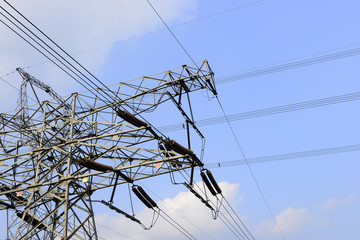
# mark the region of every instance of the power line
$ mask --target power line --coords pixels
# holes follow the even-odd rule
[[[247,232],[251,237],[254,240],[256,239],[254,237],[249,230],[240,218],[233,208],[224,196],[224,199],[227,204],[230,208],[231,210],[235,215],[240,222],[243,227],[244,227]],[[244,233],[247,238],[249,239],[245,233]],[[234,221],[236,222],[235,219]],[[229,214],[230,216],[230,213]]]
[[[236,81],[248,78],[257,77],[263,75],[292,69],[311,65],[339,59],[354,56],[360,54],[360,48],[356,48],[347,50],[316,57],[306,59],[292,62],[273,66],[271,67],[267,67],[259,68],[255,70],[245,72],[226,76],[218,78],[217,84],[222,84],[234,81]]]
[[[62,67],[47,55],[33,44],[18,32],[13,28],[2,20],[0,18],[0,22],[2,23],[17,35],[25,41],[36,50],[44,56],[50,61],[52,62],[63,71],[72,78],[89,91],[90,91],[90,89],[84,85],[77,79]],[[24,33],[31,39],[35,41],[40,47],[44,49],[44,47],[26,33],[23,31],[25,30],[21,30],[19,26],[10,20],[5,16],[5,18],[9,20],[10,22]],[[63,63],[64,62],[58,61],[67,68],[74,73],[71,69]],[[0,14],[4,16],[3,13],[0,13]],[[55,59],[56,59],[58,60],[59,59],[55,57]],[[0,8],[3,9],[1,6]]]
[[[52,47],[50,46],[9,12],[0,6],[1,9],[7,13],[10,17],[14,19],[22,26],[32,35],[36,38],[40,40],[46,47],[45,47],[22,29],[18,25],[12,21],[2,13],[0,13],[3,16],[11,23],[54,58],[55,60],[51,58],[45,53],[39,49],[23,36],[10,26],[0,19],[0,21],[30,45],[33,47],[62,70],[86,89],[98,97],[96,93],[90,91],[91,88],[100,90],[97,92],[101,96],[100,100],[116,109],[116,107],[113,100],[117,100],[120,101],[121,99],[101,81],[97,78],[88,70],[69,54],[61,47],[34,24],[15,8],[11,4],[4,0],[12,9],[24,19],[34,28],[39,32],[58,49],[67,56],[70,60],[67,59]],[[90,75],[90,78],[75,66],[75,65],[80,66],[80,68],[86,71],[86,73]],[[158,131],[155,126],[152,126],[159,134],[165,136],[162,132]],[[67,71],[59,65],[63,66],[75,75],[75,77]],[[152,125],[140,115],[138,116],[150,125]],[[121,103],[125,105],[132,109],[125,101]],[[98,82],[102,87],[98,86],[95,82]],[[110,92],[108,93],[104,90],[106,89]],[[85,85],[89,86],[90,88],[86,87]],[[74,63],[70,63],[71,60]],[[133,109],[135,113],[137,112]]]
[[[233,213],[239,221],[241,225],[245,228],[245,231],[242,228],[231,214],[224,204],[223,205],[217,196],[215,196],[217,200],[222,204],[219,205],[223,207],[235,224],[240,230],[242,232],[244,236],[243,237],[242,235],[224,214],[221,213],[220,209],[219,207],[218,212],[221,215],[217,215],[220,219],[233,234],[240,240],[239,235],[243,240],[244,238],[245,240],[244,235],[247,239],[250,239],[250,237],[254,240],[256,240],[255,239],[238,215],[232,207],[223,194],[221,194],[222,197],[230,208]],[[194,183],[194,187],[195,185],[202,193],[206,197],[207,201],[211,203],[214,208],[217,208],[217,204],[213,203],[211,199],[208,198],[205,190],[205,186],[204,185],[204,190],[200,187],[199,187],[197,183]],[[188,172],[184,170],[184,172],[189,178],[190,176]],[[186,181],[188,179],[187,178],[180,172],[182,176]],[[239,236],[238,235],[234,232],[238,232]],[[230,225],[232,226],[230,228],[229,224]],[[222,216],[224,219],[221,218]],[[247,233],[245,233],[246,230]]]
[[[0,81],[1,80],[13,88],[19,92],[20,92],[20,89],[19,89],[4,79],[5,78],[0,77]]]
[[[261,188],[251,168],[249,163],[246,158],[245,154],[242,148],[234,131],[229,120],[223,107],[217,95],[216,97],[217,99],[220,107],[227,121],[229,127],[232,133],[234,139],[244,159],[254,181],[261,195],[263,200],[277,227],[282,236],[283,239],[285,240],[285,237],[279,226],[273,213],[269,205]]]
[[[4,17],[21,31],[34,42],[38,45],[65,67],[79,78],[81,79],[83,83],[87,84],[91,89],[94,85],[97,88],[101,88],[96,84],[88,77],[72,64],[64,57],[32,31],[21,22],[14,16],[2,7],[0,7],[4,12],[17,22],[30,33],[28,33],[27,33],[18,25],[11,20],[2,13],[0,14]],[[5,0],[4,0],[8,5],[28,23],[44,36],[62,52],[73,61],[100,83],[103,87],[107,88],[104,83],[103,83],[92,74],[82,65],[70,55],[62,48],[41,30],[27,18],[14,7],[9,3]],[[54,60],[49,57],[40,50],[33,45],[27,40],[17,32],[8,25],[2,21],[3,25],[4,24],[43,55],[55,64],[62,70],[79,83],[88,90],[89,89],[79,82],[79,80],[72,76],[66,71],[57,64],[56,64]],[[30,34],[39,40],[42,44],[41,44],[36,40],[28,34]],[[111,96],[104,91],[100,94],[104,93],[111,98]],[[88,80],[85,81],[81,76],[80,78],[79,74]],[[109,101],[106,96],[102,96],[108,101]],[[86,81],[88,81],[92,82],[90,84]],[[59,56],[62,60],[58,59]],[[46,47],[42,45],[43,43]],[[70,64],[71,68],[68,66]],[[52,51],[53,53],[49,52]]]
[[[19,89],[7,81],[2,77],[0,77],[0,81],[1,80],[6,83],[19,92],[21,92],[20,89]],[[28,98],[29,98],[36,103],[37,101],[33,98],[28,96]]]
[[[167,203],[160,197],[150,189],[143,184],[142,185],[149,191],[161,201],[163,201],[166,205],[170,207],[178,213],[176,214],[178,214],[185,220],[193,226],[199,230],[205,235],[209,238],[214,240],[213,238],[200,228],[195,224],[194,224],[188,219],[184,216],[176,209],[168,203]]]
[[[197,18],[174,25],[170,26],[170,28],[174,28],[189,24],[200,21],[210,18],[225,14],[231,12],[262,2],[266,0],[259,0],[253,2],[241,5],[221,11],[217,12],[201,17]],[[74,56],[93,51],[104,48],[109,47],[126,42],[146,37],[147,36],[167,30],[167,27],[162,29],[150,32],[133,37],[123,40],[118,41],[100,46],[90,49],[78,52],[73,54]],[[25,67],[25,68],[29,68],[47,63],[49,62],[42,62],[36,64]]]
[[[261,189],[249,164],[247,164],[247,165],[260,192],[266,204],[268,209],[272,216],[284,240],[285,240],[285,237],[280,228],[269,206]],[[193,59],[188,52],[181,43],[161,17],[154,7],[151,4],[149,0],[147,0],[148,2],[159,17],[161,20],[165,25],[169,31],[173,36],[181,47],[191,60],[195,63]],[[216,97],[221,108],[225,117],[226,117],[228,124],[236,141],[239,148],[244,158],[245,159],[246,159],[245,155],[234,132],[231,126],[230,121],[228,121],[227,116],[224,110],[218,97],[217,95]]]
[[[126,237],[127,239],[134,240],[134,239],[128,236],[113,229],[98,223],[96,223],[96,225],[108,230],[109,231],[110,231],[122,237]]]
[[[184,228],[172,218],[167,214],[163,211],[161,209],[161,211],[165,216],[171,220],[172,221],[170,221],[163,216],[159,213],[161,217],[175,228],[185,236],[189,239],[194,239],[196,240],[196,238]]]
[[[360,144],[356,144],[354,145],[350,145],[333,147],[329,148],[315,149],[311,150],[294,152],[282,154],[265,156],[252,158],[247,158],[248,163],[252,164],[256,163],[285,160],[291,159],[311,157],[318,156],[336,154],[349,152],[360,151]],[[245,165],[246,161],[243,159],[228,161],[220,162],[216,162],[205,164],[207,168],[224,167],[228,167],[236,165]]]
[[[360,100],[360,92],[356,92],[348,94],[340,95],[331,97],[312,100],[290,104],[250,111],[227,115],[227,117],[223,116],[197,120],[195,124],[199,127],[223,123],[229,120],[230,122],[266,116],[271,115],[279,114],[293,111],[297,111],[307,109],[335,104],[343,103],[347,102]],[[176,124],[159,127],[158,129],[164,132],[174,131],[183,129],[183,124],[179,123],[180,124]]]
[[[182,44],[166,23],[157,11],[151,3],[150,0],[147,0],[147,1],[153,10],[157,15],[166,27],[167,29],[171,34],[183,50],[193,63],[197,66],[196,62],[194,60],[189,53]]]

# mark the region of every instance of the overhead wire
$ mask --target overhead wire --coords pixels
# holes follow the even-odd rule
[[[60,54],[52,47],[48,45],[48,44],[32,31],[21,22],[13,15],[4,8],[0,6],[0,10],[1,9],[8,15],[26,29],[30,33],[26,33],[25,30],[21,29],[19,25],[18,25],[12,21],[2,13],[0,14],[4,17],[21,31],[28,37],[48,53],[66,68],[74,74],[90,87],[90,89],[94,86],[97,88],[102,89],[66,59]],[[62,48],[49,37],[41,30],[27,18],[9,3],[5,0],[4,0],[9,6],[32,26],[44,36],[52,43],[83,69],[87,72],[98,81],[101,85],[106,86],[93,75],[76,60],[72,57]],[[54,63],[56,62],[38,49],[13,29],[2,21],[4,24],[19,36],[20,36],[38,51],[52,62]],[[42,42],[47,47],[45,47],[32,37],[31,38],[30,34]],[[88,90],[89,89],[82,84],[74,77],[71,77]],[[91,82],[91,84],[87,83],[83,78],[79,76],[79,74]],[[60,67],[62,70],[70,76],[70,74],[62,68]],[[106,95],[112,97],[109,95],[103,91]],[[71,68],[66,65],[67,63]],[[106,99],[107,97],[102,96]],[[62,59],[61,61],[58,57]],[[49,52],[52,51],[53,53]],[[59,57],[54,56],[56,55]]]
[[[198,120],[196,121],[196,125],[200,127],[205,126],[223,123],[227,121],[235,121],[266,116],[283,113],[319,107],[335,104],[343,103],[347,102],[360,100],[360,91],[352,93],[323,98],[290,104],[250,111],[227,115],[227,118],[224,116],[210,118]],[[183,124],[174,124],[170,125],[158,127],[159,130],[166,132],[174,131],[183,129]]]
[[[211,199],[207,197],[207,194],[204,185],[204,189],[202,188],[195,182],[194,185],[205,196],[208,202],[210,202],[212,206],[216,209],[217,209],[218,213],[217,217],[221,218],[220,219],[231,232],[240,240],[239,236],[243,239],[250,239],[250,236],[253,240],[255,239],[251,233],[242,221],[240,220],[240,224],[244,226],[247,233],[245,233],[245,232],[237,222],[226,207],[225,205],[221,204],[221,205],[218,210],[218,205],[214,203]],[[242,233],[242,235],[239,231],[231,222],[227,217],[227,216],[222,213],[220,207],[224,208],[225,210],[238,228],[239,228]],[[226,201],[230,207],[232,212],[235,214],[238,219],[241,219],[230,205],[231,204],[227,201]],[[190,176],[188,172],[184,170],[184,172],[189,178]],[[187,180],[187,178],[182,174],[181,174],[184,179]],[[225,196],[221,194],[224,200],[225,199],[226,200]],[[219,201],[218,197],[216,195],[216,200]],[[239,234],[238,236],[235,232]]]
[[[14,89],[18,91],[19,93],[20,91],[20,89],[19,89],[7,81],[2,77],[0,77],[0,81],[1,80],[10,86]]]
[[[311,150],[294,152],[282,154],[265,156],[252,158],[247,158],[248,163],[252,164],[264,162],[276,161],[287,160],[291,159],[302,158],[318,156],[335,154],[351,152],[360,151],[360,144],[355,144],[353,145],[349,145],[333,147],[329,148],[315,149]],[[228,167],[238,165],[244,165],[247,163],[243,158],[238,160],[227,161],[221,162],[216,162],[204,164],[207,168],[224,167]]]
[[[356,49],[352,49],[339,52],[314,58],[301,60],[297,62],[287,63],[283,65],[272,66],[268,68],[267,65],[253,71],[249,71],[241,73],[224,76],[220,76],[216,79],[218,79],[217,84],[221,84],[242,79],[271,73],[276,70],[277,71],[282,71],[281,68],[287,65],[288,69],[282,69],[287,70],[291,68],[294,68],[302,66],[310,65],[327,61],[356,55],[360,53],[358,48],[354,48]],[[252,5],[258,3],[265,1],[263,0],[259,0],[232,8],[221,11],[202,17],[191,20],[169,27],[169,28],[173,28],[188,24],[220,15]],[[144,37],[167,29],[165,28],[160,30],[151,32],[124,40],[111,43],[106,45],[83,51],[74,54],[72,55],[77,55],[88,52],[103,48],[124,42]],[[329,52],[336,49],[324,51],[315,54]],[[32,65],[25,67],[28,68],[47,62],[45,62],[34,65]],[[359,45],[357,44],[352,44],[348,46]],[[340,49],[345,47],[335,48]],[[298,66],[297,63],[302,63]],[[310,55],[315,55],[314,53]],[[313,61],[317,59],[317,61]]]
[[[152,4],[148,1],[150,4],[150,5]],[[165,21],[164,24],[166,25]],[[174,37],[176,38],[175,34]],[[191,58],[190,54],[189,57]],[[185,51],[187,50],[185,49],[184,49]],[[155,8],[154,10],[156,11]],[[159,16],[161,19],[160,15]],[[181,44],[180,41],[179,43]],[[221,80],[220,83],[221,85]],[[351,99],[350,101],[352,101]],[[270,73],[271,73],[271,72],[270,71]]]
[[[127,239],[134,240],[136,240],[128,236],[113,229],[99,223],[96,223],[96,226],[99,226],[109,231],[113,232],[113,233],[118,235],[122,237],[125,237]],[[99,235],[98,238],[100,238]],[[82,217],[84,218],[83,215]]]
[[[160,215],[161,217],[175,228],[185,236],[189,239],[198,239],[196,238],[184,228],[172,218],[162,210],[161,209],[161,213],[165,214],[165,216],[169,218],[172,221],[170,221],[167,219],[161,214]]]
[[[256,185],[263,200],[277,227],[281,235],[284,240],[286,239],[284,234],[281,229],[274,215],[262,190],[248,161],[237,137],[234,131],[223,107],[220,101],[218,96],[216,96],[217,99],[220,107],[223,113],[223,114],[227,120],[228,125],[230,130],[237,145],[245,161],[251,175]]]
[[[147,0],[147,1],[152,8],[158,16],[163,23],[167,28],[170,33],[171,33],[174,38],[178,43],[183,50],[191,60],[192,61],[195,63],[195,62],[189,53],[184,47],[176,36],[171,30],[163,19],[160,15],[156,10],[149,0]],[[240,229],[242,230],[241,227]],[[280,228],[279,229],[281,232]],[[276,220],[275,221],[276,223]]]
[[[217,84],[222,84],[249,78],[256,77],[277,72],[288,70],[296,68],[303,67],[328,61],[354,56],[360,54],[360,48],[351,49],[338,52],[320,56],[301,60],[291,62],[273,66],[267,67],[261,67],[255,70],[230,75],[222,77],[218,77]]]
[[[167,24],[158,12],[151,3],[150,0],[147,0],[148,4],[150,5],[154,12],[155,12],[162,22],[166,27],[167,29],[171,34],[176,41],[180,46],[182,49],[194,64],[199,68],[194,60],[189,53],[185,48],[183,45],[176,36]]]
[[[185,236],[189,239],[198,239],[195,237],[179,223],[158,206],[151,198],[150,201],[153,202],[153,203],[151,208],[155,211],[156,208],[160,217],[161,217],[176,229]],[[154,192],[150,190],[151,194],[152,193],[159,198]],[[149,190],[144,184],[142,184],[145,188]],[[146,197],[144,198],[148,198],[150,197]],[[146,192],[145,195],[147,195]]]
[[[245,236],[247,240],[251,239],[246,235],[246,233],[245,232],[239,224],[234,218],[227,208],[224,208],[227,213],[233,221],[237,227],[241,230],[242,234],[241,234],[236,230],[243,238],[244,239],[246,239],[242,236]],[[231,224],[234,228],[235,229],[236,229],[235,226],[234,226]],[[242,223],[244,223],[241,220],[239,221]],[[247,229],[245,225],[242,226],[245,226],[246,230]],[[222,215],[224,215],[223,212]],[[251,234],[250,231],[249,233]]]
[[[219,212],[219,216],[218,216],[219,218],[226,226],[236,237],[238,239],[246,240],[241,234],[236,227],[232,224],[234,223],[231,223],[229,219],[227,219],[223,213]]]
[[[25,26],[24,27],[34,36],[46,45],[51,50],[58,56],[65,61],[65,63],[60,60],[56,58],[57,61],[74,74],[79,78],[78,79],[68,72],[46,54],[37,48],[32,44],[23,36],[20,35],[17,31],[10,27],[10,26],[0,19],[0,21],[4,24],[14,32],[20,37],[33,47],[67,74],[76,81],[87,90],[91,93],[97,95],[90,90],[92,88],[98,89],[98,93],[103,98],[98,98],[104,102],[104,103],[114,107],[115,108],[120,106],[113,105],[114,99],[121,102],[121,99],[115,94],[101,81],[97,78],[88,70],[69,54],[34,24],[15,8],[11,4],[4,0],[9,6],[23,18],[32,26],[44,36],[51,42],[67,56],[84,70],[94,79],[103,87],[101,87],[98,85],[76,67],[67,60],[60,54],[41,39],[34,33]],[[0,7],[2,9],[23,26],[23,24],[11,14],[2,7]],[[122,101],[122,104],[126,105],[136,113],[136,110],[131,108],[128,103]],[[165,137],[165,135],[152,125],[152,128],[158,132],[161,135]],[[31,37],[31,39],[44,49],[46,48]],[[151,124],[140,115],[138,116],[149,124]],[[103,89],[107,89],[112,94],[111,96]],[[71,69],[65,64],[69,64],[73,69]],[[85,84],[91,88],[86,87],[84,84]],[[29,37],[29,34],[25,33],[28,37]],[[83,79],[90,81],[89,83]],[[24,31],[17,26],[21,31]],[[84,78],[83,78],[78,75],[82,75]],[[112,98],[110,101],[108,97]],[[79,74],[76,73],[74,71],[78,72]],[[51,54],[53,57],[55,55]],[[83,82],[81,84],[80,80]]]
[[[113,233],[118,235],[122,237],[127,237],[125,238],[132,240],[136,240],[128,236],[113,229],[101,224],[97,223],[96,224],[96,225],[108,230],[109,231],[113,232]]]
[[[9,3],[5,0],[4,0],[8,5],[22,17],[32,26],[41,33],[41,34],[58,48],[68,57],[78,65],[80,66],[80,68],[84,70],[101,85],[105,88],[110,92],[113,94],[111,95],[110,95],[105,92],[104,92],[107,96],[111,98],[116,95],[100,80],[86,68],[78,61],[73,57],[46,34],[34,24],[20,12]],[[69,63],[65,58],[61,57],[61,58],[74,68],[89,81],[95,86],[100,89],[100,88],[97,84],[74,67],[73,64]],[[47,46],[54,51],[54,50],[43,41],[39,38],[37,39],[41,40]],[[57,55],[61,56],[61,55],[57,53]]]
[[[171,205],[170,204],[165,202],[162,198],[151,190],[151,189],[147,187],[142,183],[143,186],[155,196],[161,201],[163,201],[164,203],[165,204],[170,207],[175,211],[176,211],[178,215],[179,215],[190,224],[196,228],[209,238],[215,240],[212,237],[203,230],[197,226],[197,225],[193,223],[187,218],[183,215],[176,209]]]
[[[255,240],[254,236],[252,234],[241,219],[234,209],[231,205],[224,196],[224,199],[227,204],[230,208],[233,213],[237,218],[240,222],[241,224],[245,229],[249,235],[250,235],[253,240]],[[234,221],[236,222],[235,219]],[[244,234],[246,235],[245,232]],[[247,238],[249,239],[248,236]],[[230,216],[230,213],[229,214]]]
[[[80,81],[73,76],[57,63],[43,52],[29,41],[23,36],[19,33],[13,28],[2,20],[0,18],[0,22],[2,23],[17,35],[25,41],[31,46],[48,59],[63,71],[72,78],[76,81],[87,90],[90,91],[90,90],[87,86],[83,85]]]
[[[22,91],[7,81],[2,77],[0,77],[0,81],[1,80],[11,86],[11,87],[19,92],[20,92]],[[36,103],[38,102],[33,98],[29,96],[28,97],[28,98],[35,102]]]

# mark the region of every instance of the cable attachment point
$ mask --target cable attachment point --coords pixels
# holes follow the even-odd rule
[[[136,218],[135,217],[128,214],[120,209],[116,207],[110,203],[107,202],[103,200],[100,201],[100,202],[105,205],[109,207],[111,209],[123,215],[127,218],[128,218],[133,221],[136,222],[141,225],[142,223]]]
[[[201,202],[205,204],[212,212],[216,214],[217,211],[208,203],[208,201],[204,199],[201,195],[194,190],[193,187],[186,183],[183,184],[188,188],[190,192],[194,194],[197,198],[199,198]]]
[[[206,170],[206,176],[205,173],[204,174],[205,169],[201,171],[201,174],[200,174],[204,182],[213,196],[215,196],[222,193],[222,191],[218,185],[212,174],[210,170]],[[215,191],[216,189],[216,193]]]
[[[152,200],[149,196],[143,189],[141,186],[134,185],[132,188],[132,190],[137,197],[149,208],[151,209],[158,208],[158,207],[155,201]]]

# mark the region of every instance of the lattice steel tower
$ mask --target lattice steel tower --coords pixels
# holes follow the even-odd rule
[[[155,75],[141,78],[83,92],[77,92],[65,97],[60,97],[49,87],[22,70],[18,69],[23,79],[17,110],[0,114],[0,210],[6,210],[9,214],[8,239],[97,239],[96,227],[92,202],[92,194],[101,189],[108,189],[113,196],[117,185],[136,182],[138,180],[203,165],[198,156],[191,150],[168,138],[151,124],[140,116],[142,112],[155,110],[158,105],[168,101],[173,101],[184,117],[188,128],[191,127],[202,136],[191,116],[181,108],[181,96],[200,89],[206,89],[216,95],[213,73],[206,60],[193,65],[185,65],[180,68]],[[28,106],[27,103],[26,88],[30,84],[32,90],[36,87],[41,89],[55,99]]]

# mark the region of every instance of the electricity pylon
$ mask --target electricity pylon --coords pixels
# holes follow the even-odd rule
[[[92,204],[92,193],[102,189],[109,189],[112,198],[118,185],[190,168],[203,165],[196,154],[191,150],[168,138],[160,132],[155,127],[140,116],[141,113],[155,110],[158,105],[170,100],[173,101],[184,117],[188,128],[192,127],[202,136],[191,118],[181,106],[181,96],[200,89],[206,89],[216,95],[213,73],[206,60],[193,65],[185,65],[177,69],[88,91],[74,93],[69,96],[61,98],[49,87],[20,69],[17,69],[23,78],[23,83],[17,109],[13,112],[0,114],[0,210],[6,210],[11,213],[8,222],[8,239],[97,239],[96,225],[94,219],[94,210]],[[27,106],[26,83],[41,89],[57,99],[54,99]]]

